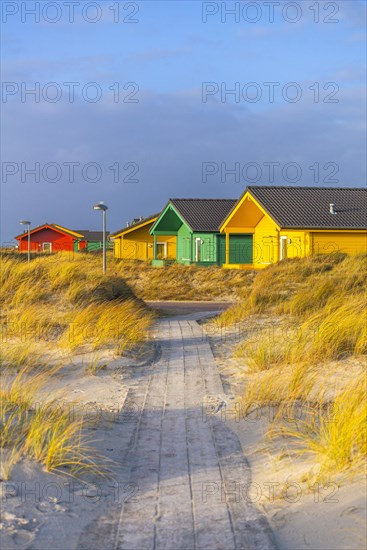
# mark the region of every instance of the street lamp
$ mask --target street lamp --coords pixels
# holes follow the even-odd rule
[[[106,273],[106,212],[109,208],[103,203],[105,202],[100,201],[99,203],[93,206],[94,211],[95,210],[101,210],[103,213],[103,273]]]
[[[27,225],[28,227],[28,264],[30,261],[30,226],[31,222],[26,220],[21,220],[19,223],[22,225]]]

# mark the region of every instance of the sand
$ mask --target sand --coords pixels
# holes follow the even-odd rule
[[[139,357],[116,358],[109,349],[99,355],[99,363],[108,365],[93,375],[85,370],[95,359],[94,354],[82,354],[73,357],[56,377],[56,385],[43,391],[42,399],[54,399],[56,390],[60,404],[82,409],[88,425],[87,432],[93,441],[93,446],[110,464],[113,475],[109,478],[86,477],[82,480],[72,478],[66,473],[47,473],[39,464],[23,459],[14,467],[9,480],[0,482],[2,513],[0,527],[0,545],[3,550],[21,549],[36,550],[48,549],[70,550],[78,547],[80,534],[104,511],[134,496],[134,488],[129,483],[121,458],[124,451],[123,427],[127,419],[120,416],[128,391],[139,383],[140,367],[156,360],[157,350],[153,339]],[[276,441],[271,444],[263,438],[270,421],[266,411],[255,421],[230,415],[244,384],[243,365],[230,357],[239,335],[227,333],[225,338],[210,327],[210,340],[223,383],[223,407],[216,413],[240,439],[244,453],[251,468],[252,482],[243,487],[240,480],[235,480],[234,492],[254,503],[266,516],[273,530],[279,550],[345,550],[361,550],[366,548],[366,483],[364,478],[345,479],[337,478],[327,486],[310,486],[304,481],[305,475],[314,466],[310,458],[296,458],[288,452],[286,442]],[[201,314],[197,311],[194,316],[199,319]]]
[[[361,550],[367,548],[366,515],[367,490],[365,476],[361,475],[350,478],[335,475],[330,482],[324,485],[307,481],[310,472],[318,470],[311,457],[294,456],[289,450],[288,440],[269,441],[266,437],[266,433],[275,412],[270,408],[265,408],[246,419],[238,404],[238,399],[243,392],[246,381],[246,369],[242,361],[233,357],[233,350],[239,343],[246,330],[247,321],[243,325],[223,330],[217,329],[213,324],[203,325],[203,332],[207,334],[219,369],[226,394],[226,406],[221,412],[221,417],[239,437],[245,455],[251,468],[253,485],[245,490],[266,516],[272,529],[279,550],[302,550],[306,549],[319,550]],[[345,369],[337,369],[341,365],[329,364],[330,371],[349,379],[353,374],[351,366],[361,368],[366,363],[350,359],[342,365]],[[255,322],[262,325],[273,324],[276,320],[260,316]]]
[[[90,439],[93,450],[101,455],[112,472],[108,479],[84,474],[81,478],[71,477],[66,471],[51,473],[45,471],[40,464],[26,459],[20,460],[13,469],[9,480],[0,481],[1,510],[0,533],[0,546],[2,550],[24,549],[67,550],[77,548],[81,532],[109,505],[113,506],[133,497],[134,489],[129,483],[121,459],[124,449],[124,423],[129,422],[129,416],[133,417],[136,412],[132,409],[127,417],[122,411],[129,388],[138,383],[141,367],[154,360],[156,350],[154,341],[141,350],[140,357],[116,357],[111,350],[76,355],[68,359],[65,365],[53,378],[52,385],[44,388],[40,397],[40,402],[54,401],[70,411],[70,415],[82,414],[86,424],[86,435]],[[109,365],[92,376],[87,369],[98,358],[100,365]],[[7,452],[2,455],[2,462],[6,462]]]

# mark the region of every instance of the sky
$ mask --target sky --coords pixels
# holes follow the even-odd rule
[[[1,181],[1,242],[10,243],[22,230],[18,220],[27,219],[35,226],[48,222],[76,229],[100,229],[101,214],[92,210],[95,203],[103,200],[108,206],[107,230],[116,231],[134,218],[159,212],[170,197],[238,198],[247,185],[366,186],[366,2],[358,0],[336,1],[255,1],[235,2],[98,0],[22,2],[2,0]]]

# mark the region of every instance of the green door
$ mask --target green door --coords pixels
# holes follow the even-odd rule
[[[227,262],[226,261],[226,236],[224,235],[217,235],[217,263],[218,265],[222,265]]]
[[[234,235],[230,235],[229,240],[229,264],[253,264],[253,235],[243,234],[236,234]]]

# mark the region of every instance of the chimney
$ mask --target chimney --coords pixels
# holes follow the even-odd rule
[[[126,222],[126,227],[129,227],[130,226],[129,222]]]
[[[329,208],[330,214],[335,215],[336,213],[336,212],[334,208],[334,204],[332,203],[330,203]]]

